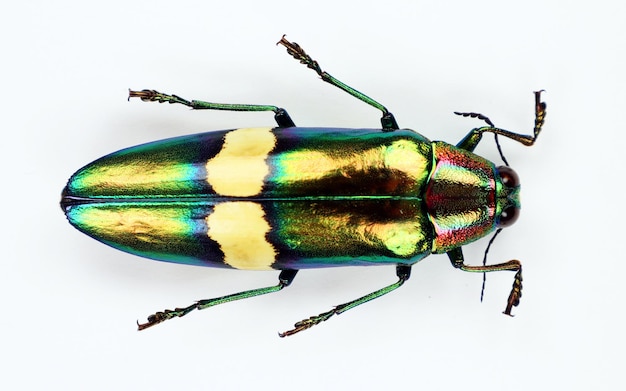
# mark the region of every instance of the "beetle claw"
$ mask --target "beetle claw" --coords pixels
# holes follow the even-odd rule
[[[163,322],[166,320],[170,319],[174,316],[176,311],[166,310],[165,311],[156,313],[152,315],[148,316],[146,323],[140,324],[137,320],[138,331],[146,329]]]

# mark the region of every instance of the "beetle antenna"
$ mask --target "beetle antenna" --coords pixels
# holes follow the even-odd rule
[[[491,120],[486,116],[482,114],[473,112],[456,112],[455,110],[454,114],[465,117],[476,118],[485,122],[485,123],[491,127],[495,127],[495,126]]]
[[[498,135],[494,133],[495,142],[499,153],[501,158],[506,166],[509,166],[509,164],[503,153],[499,140]]]
[[[470,112],[456,112],[455,110],[454,114],[461,116],[466,117],[476,118],[483,121],[492,128],[495,128],[495,126],[491,120],[486,116],[480,113]],[[503,153],[502,149],[500,145],[497,133],[494,133],[496,145],[501,158],[507,167],[509,164]]]
[[[488,253],[492,244],[495,240],[496,238],[502,230],[502,228],[498,228],[490,240],[486,249],[484,253],[483,262],[483,266],[486,266]],[[483,281],[481,291],[481,296],[480,298],[481,302],[483,301],[484,293],[486,282],[486,272],[483,272]]]

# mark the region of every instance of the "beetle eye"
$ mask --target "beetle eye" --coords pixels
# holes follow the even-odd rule
[[[519,178],[517,174],[514,170],[509,167],[505,166],[500,166],[496,168],[501,179],[503,184],[507,187],[515,187],[519,186]]]
[[[498,228],[502,228],[510,226],[516,222],[519,216],[519,208],[515,206],[510,206],[505,209],[502,212],[499,219],[498,224],[497,223]]]

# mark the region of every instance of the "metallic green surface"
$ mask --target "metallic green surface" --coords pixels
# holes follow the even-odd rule
[[[71,224],[80,230],[100,241],[120,250],[149,258],[171,262],[209,266],[224,266],[222,262],[218,261],[211,264],[210,260],[203,262],[209,249],[206,245],[208,238],[206,234],[207,228],[205,219],[211,212],[212,208],[210,204],[199,202],[138,202],[116,201],[103,203],[86,203],[73,206],[68,209],[67,216]],[[212,256],[220,260],[220,254],[214,248]]]
[[[81,169],[71,178],[64,193],[64,208],[71,223],[85,233],[118,249],[158,260],[198,265],[259,269],[273,268],[277,269],[351,265],[414,263],[430,254],[434,237],[433,227],[424,208],[423,196],[432,166],[431,142],[413,131],[401,130],[389,133],[374,129],[364,130],[288,128],[271,130],[273,143],[265,158],[247,163],[240,170],[237,161],[248,158],[232,144],[244,142],[254,147],[268,142],[269,129],[245,130],[245,140],[228,137],[242,130],[214,132],[160,141],[126,149],[101,158]],[[263,164],[268,165],[259,190],[246,196],[222,195],[218,190],[231,188],[230,182],[256,175],[241,171]],[[272,249],[264,259],[234,259],[249,258],[248,252],[234,248],[232,243],[250,240],[245,236],[261,238],[249,246],[266,252],[268,244]],[[216,209],[229,210],[214,218]],[[217,179],[212,169],[223,172]],[[257,217],[250,215],[251,206]]]
[[[70,178],[65,191],[69,196],[96,199],[123,199],[193,197],[208,193],[204,166],[206,162],[202,152],[203,148],[211,149],[211,143],[206,143],[206,134],[179,137],[145,144],[125,149],[103,157],[82,168]],[[225,132],[216,132],[210,139],[219,140]],[[212,151],[208,150],[204,155],[210,155]]]
[[[295,324],[293,329],[278,335],[282,337],[296,333],[399,288],[410,277],[411,265],[431,253],[446,253],[455,268],[471,272],[516,271],[515,278],[504,313],[510,315],[513,306],[518,306],[522,288],[521,262],[515,260],[493,265],[472,266],[465,263],[461,246],[516,221],[519,208],[519,181],[514,171],[507,167],[495,168],[493,164],[471,153],[486,132],[494,134],[503,160],[497,135],[507,137],[528,146],[533,145],[544,124],[546,104],[540,100],[541,91],[535,91],[535,125],[531,136],[497,128],[486,115],[469,112],[456,114],[483,120],[488,126],[473,129],[455,147],[441,142],[431,142],[413,131],[400,130],[394,117],[382,104],[328,74],[297,44],[282,37],[280,42],[294,58],[316,72],[325,81],[382,112],[381,130],[297,128],[285,109],[269,105],[225,104],[185,99],[153,90],[129,91],[129,96],[148,101],[176,103],[196,109],[273,112],[278,128],[239,129],[181,137],[142,145],[108,155],[82,168],[71,177],[62,195],[61,206],[73,226],[102,242],[125,251],[163,261],[210,266],[226,266],[241,269],[281,269],[278,285],[197,301],[189,306],[153,313],[145,324],[138,324],[139,330],[215,305],[274,292],[290,285],[299,269],[311,267],[395,263],[397,282]]]
[[[329,266],[390,264],[412,264],[427,256],[430,252],[434,235],[433,229],[422,207],[422,202],[417,200],[343,200],[339,201],[298,202],[276,202],[272,204],[274,223],[277,227],[273,234],[280,249],[295,255],[295,260],[282,263],[280,268],[305,268]]]
[[[295,269],[333,266],[387,264],[413,264],[433,252],[443,253],[484,236],[495,229],[500,211],[509,203],[516,203],[517,189],[507,189],[501,182],[492,163],[472,153],[441,142],[431,142],[410,129],[385,132],[375,129],[261,128],[213,132],[159,141],[130,148],[108,155],[79,170],[70,180],[64,194],[64,208],[71,223],[85,233],[120,250],[163,261],[210,266],[224,266],[247,269]]]
[[[351,199],[396,198],[420,198],[427,181],[432,162],[431,147],[429,141],[413,131],[403,130],[392,132],[383,132],[373,129],[362,130],[289,128],[275,131],[279,141],[267,160],[271,169],[264,188],[264,196],[284,198],[296,197],[310,198],[347,197]]]

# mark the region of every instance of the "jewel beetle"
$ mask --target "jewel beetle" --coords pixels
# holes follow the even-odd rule
[[[278,284],[193,303],[189,306],[155,313],[137,327],[141,330],[198,309],[278,291],[290,285],[300,269],[340,266],[375,265],[396,265],[397,282],[300,322],[279,336],[289,336],[399,288],[409,278],[412,265],[431,254],[447,254],[453,266],[467,272],[515,271],[515,278],[504,313],[509,315],[520,300],[522,287],[522,265],[517,259],[493,265],[466,265],[461,247],[515,222],[519,212],[519,179],[509,166],[497,166],[473,152],[485,132],[507,137],[530,147],[535,142],[545,120],[546,106],[540,99],[541,91],[535,92],[535,121],[533,135],[523,135],[496,127],[487,117],[477,113],[455,113],[484,120],[487,125],[473,129],[456,145],[430,140],[411,130],[399,128],[393,115],[383,105],[326,73],[301,47],[283,36],[279,42],[289,54],[319,75],[325,81],[383,112],[380,129],[297,128],[285,109],[268,105],[224,104],[185,99],[151,90],[129,91],[129,98],[184,105],[197,110],[274,111],[277,128],[248,128],[209,132],[152,142],[114,152],[83,167],[70,178],[62,193],[61,206],[72,226],[99,241],[120,250],[156,260],[192,265],[255,270],[280,270]]]

